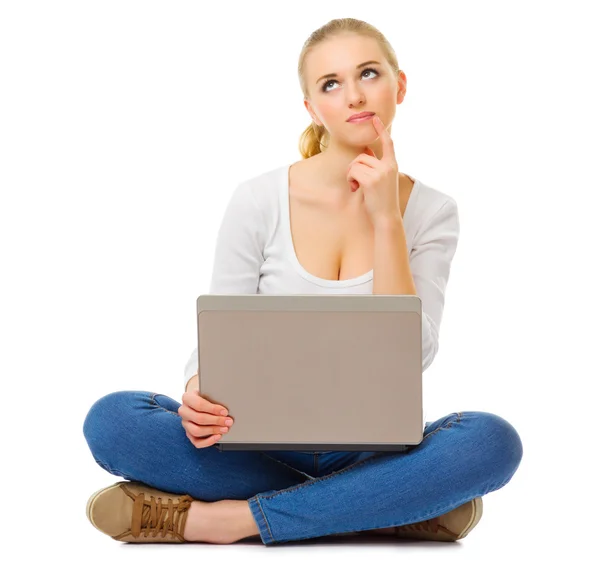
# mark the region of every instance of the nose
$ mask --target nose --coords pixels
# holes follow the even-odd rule
[[[352,83],[348,83],[347,96],[349,106],[350,104],[354,107],[359,107],[363,106],[365,101],[364,94],[359,84]]]

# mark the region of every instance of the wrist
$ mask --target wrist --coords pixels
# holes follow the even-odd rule
[[[402,226],[403,228],[403,221],[402,217],[399,213],[398,215],[386,215],[378,218],[374,220],[374,229],[386,230],[393,229],[397,227]]]

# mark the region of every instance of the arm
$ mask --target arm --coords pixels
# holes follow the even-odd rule
[[[455,199],[448,199],[418,234],[412,252],[408,255],[403,224],[393,223],[381,224],[375,231],[374,284],[373,294],[407,294],[418,295],[422,302],[422,370],[425,371],[431,364],[439,348],[439,334],[445,299],[445,292],[449,277],[451,264],[456,251],[460,229],[457,205]]]
[[[199,389],[199,380],[197,372],[196,374],[192,376],[186,385],[185,391],[188,392],[193,390],[198,391]]]
[[[245,181],[238,185],[233,192],[223,215],[220,227],[217,234],[209,294],[257,294],[261,267],[264,261],[263,248],[266,242],[266,230],[264,218],[249,183]],[[198,373],[198,350],[196,346],[185,364],[184,379],[186,390],[194,385],[189,380]],[[194,388],[198,389],[198,382]]]
[[[373,284],[373,294],[394,295],[417,295],[417,290],[412,275],[403,222],[401,217],[384,222],[377,222],[374,228],[374,261]]]

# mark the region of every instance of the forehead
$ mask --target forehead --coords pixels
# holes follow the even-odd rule
[[[376,40],[372,38],[353,34],[345,34],[324,41],[313,48],[306,57],[305,70],[309,83],[326,74],[334,74],[342,75],[354,73],[358,64],[370,60],[376,60],[385,65],[384,56]]]

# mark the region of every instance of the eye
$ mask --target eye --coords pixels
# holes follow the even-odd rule
[[[323,92],[328,92],[327,88],[329,84],[333,82],[333,83],[338,82],[335,80],[330,80],[323,84],[322,89]],[[379,74],[377,70],[372,68],[367,68],[362,71],[361,75],[367,72],[374,72],[377,77]]]

